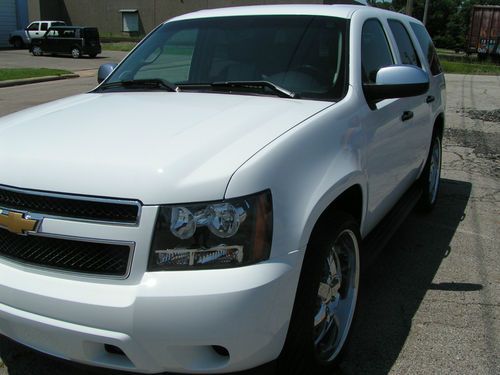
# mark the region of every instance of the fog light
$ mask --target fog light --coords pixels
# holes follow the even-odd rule
[[[243,246],[227,246],[223,245],[207,249],[175,249],[155,250],[156,262],[156,266],[164,266],[176,268],[183,268],[195,265],[198,266],[217,264],[222,266],[233,265],[237,266],[243,262]]]

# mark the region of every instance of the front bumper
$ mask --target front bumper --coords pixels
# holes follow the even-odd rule
[[[168,371],[196,373],[229,372],[251,368],[275,359],[280,353],[286,336],[299,274],[297,265],[302,252],[293,252],[284,259],[240,268],[217,270],[180,271],[145,273],[138,283],[125,285],[115,281],[104,282],[70,277],[62,278],[42,272],[37,272],[0,260],[0,333],[23,344],[51,355],[96,366],[147,373]],[[126,355],[109,353],[103,345],[112,345],[121,349]],[[219,355],[213,348],[214,344],[228,349],[229,356]]]

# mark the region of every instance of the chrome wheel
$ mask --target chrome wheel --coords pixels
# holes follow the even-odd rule
[[[36,47],[33,47],[32,51],[33,55],[37,56],[41,56],[42,54],[42,49],[38,46],[34,46]]]
[[[75,58],[79,58],[80,56],[80,50],[77,48],[73,48],[71,52],[72,57]]]
[[[336,357],[345,343],[352,320],[356,303],[359,279],[359,248],[356,235],[350,230],[346,229],[339,234],[326,257],[324,262],[317,295],[316,310],[314,318],[314,343],[317,355],[320,360],[328,362]]]
[[[429,190],[430,203],[433,204],[436,199],[439,185],[441,165],[441,145],[439,137],[436,137],[433,143],[433,147],[430,160],[428,188]]]

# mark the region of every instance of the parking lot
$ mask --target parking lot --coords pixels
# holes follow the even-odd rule
[[[500,167],[500,76],[447,75],[447,107],[443,159],[442,183],[437,207],[431,215],[411,214],[402,225],[386,248],[363,278],[356,321],[353,327],[351,345],[339,370],[339,374],[500,374],[500,368]],[[36,58],[45,67],[84,71],[90,69],[86,77],[0,89],[0,116],[47,101],[86,91],[97,85],[93,69],[103,62],[120,60],[124,53],[105,52],[100,60],[46,57]],[[114,372],[97,370],[47,357],[0,338],[0,356],[5,364],[0,366],[0,375],[41,374],[118,374]],[[13,55],[27,51],[0,51],[0,67],[5,67],[17,58]],[[273,374],[271,365],[250,373]]]

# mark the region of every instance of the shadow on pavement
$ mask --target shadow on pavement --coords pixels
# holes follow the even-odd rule
[[[387,246],[363,277],[361,286],[356,319],[352,328],[352,335],[346,355],[338,371],[343,374],[387,374],[397,359],[410,332],[412,320],[419,307],[428,289],[450,291],[479,291],[483,286],[476,284],[452,283],[431,283],[443,259],[450,254],[450,244],[459,223],[463,220],[472,185],[466,182],[442,179],[439,200],[435,210],[429,215],[413,213],[406,219]],[[53,358],[26,348],[0,336],[0,355],[9,370],[9,375],[125,375],[130,373],[97,369]],[[238,375],[270,375],[276,373],[272,363],[257,369],[240,373]]]

